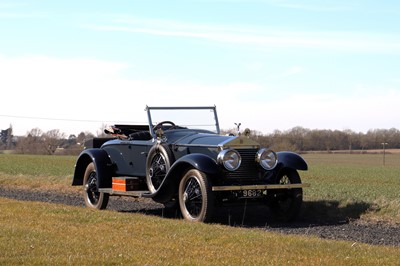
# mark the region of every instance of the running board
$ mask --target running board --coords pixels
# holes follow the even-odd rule
[[[232,186],[214,186],[212,187],[212,191],[226,191],[249,190],[259,190],[282,189],[288,189],[301,188],[310,187],[310,184],[305,183],[303,184],[285,184],[281,185],[277,184],[267,185],[254,185]],[[144,190],[146,191],[124,191],[114,190],[110,188],[103,188],[98,190],[100,191],[98,192],[106,193],[112,196],[125,196],[142,197],[146,197],[146,195],[150,195],[150,191]]]
[[[305,183],[303,184],[284,184],[280,185],[280,184],[260,185],[253,185],[233,186],[214,186],[212,187],[212,191],[226,191],[247,190],[259,190],[280,189],[286,189],[301,188],[310,187],[310,184]]]
[[[148,194],[151,192],[149,191],[124,191],[114,190],[110,188],[103,188],[98,190],[100,191],[98,192],[106,193],[112,196],[126,196],[139,197],[143,197],[144,194]]]

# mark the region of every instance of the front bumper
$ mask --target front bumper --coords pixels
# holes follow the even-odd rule
[[[303,184],[279,184],[259,185],[248,185],[220,186],[214,186],[212,187],[212,191],[228,191],[249,190],[261,190],[282,189],[288,189],[301,188],[310,187],[310,184],[305,183]]]

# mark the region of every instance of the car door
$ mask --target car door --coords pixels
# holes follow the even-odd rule
[[[137,140],[131,141],[122,141],[105,146],[102,148],[107,151],[111,160],[115,165],[115,174],[119,176],[128,176],[145,177],[146,168],[146,162],[147,154],[149,150],[153,144],[151,140],[147,141]]]

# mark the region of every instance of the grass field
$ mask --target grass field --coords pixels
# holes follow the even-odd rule
[[[304,213],[311,215],[318,215],[323,219],[362,219],[400,223],[400,199],[399,195],[400,181],[400,153],[395,152],[385,155],[385,165],[383,165],[383,154],[307,154],[303,155],[309,165],[309,171],[300,172],[303,182],[312,184],[310,188],[304,189]],[[70,186],[76,158],[75,156],[47,156],[0,154],[0,185],[34,189],[57,189],[63,191],[76,190],[80,188]]]
[[[173,220],[140,214],[122,213],[107,211],[95,211],[83,208],[33,202],[20,202],[0,198],[0,265],[397,265],[400,258],[399,248],[368,245],[342,241],[331,241],[313,237],[291,236],[257,230],[218,225],[191,223],[181,220]]]
[[[104,264],[143,265],[241,265],[245,264],[256,265],[266,264],[275,265],[397,265],[400,260],[400,249],[393,247],[373,246],[349,242],[324,240],[312,237],[289,236],[252,229],[238,228],[220,225],[196,224],[140,214],[92,211],[84,208],[77,208],[45,203],[22,202],[0,198],[0,265],[14,265],[18,264],[41,265],[67,264],[74,265]],[[300,173],[304,182],[312,184],[310,188],[304,189],[304,215],[336,220],[349,219],[360,219],[368,221],[382,221],[400,224],[400,204],[398,191],[400,187],[400,154],[387,154],[384,167],[382,154],[307,154],[303,156],[309,164],[309,171]],[[43,190],[53,189],[69,191],[78,189],[70,186],[76,157],[72,156],[39,156],[0,154],[0,186],[7,186]]]
[[[383,154],[307,154],[303,156],[309,164],[309,171],[302,173],[303,182],[309,182],[312,186],[304,191],[305,201],[308,202],[320,203],[320,205],[314,204],[319,208],[310,211],[325,211],[324,216],[327,214],[344,218],[360,218],[371,220],[382,220],[394,223],[400,223],[400,199],[399,195],[400,181],[400,154],[396,153],[392,154],[386,154],[385,165],[383,165]]]
[[[76,156],[61,156],[29,155],[5,154],[0,154],[0,185],[23,188],[47,190],[48,189],[57,189],[62,191],[69,190],[77,190],[71,186],[76,158]]]

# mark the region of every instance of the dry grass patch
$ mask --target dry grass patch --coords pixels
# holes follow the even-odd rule
[[[395,225],[400,225],[400,199],[396,200],[389,200],[384,197],[379,197],[381,198],[376,199],[370,209],[363,215],[362,219],[377,222],[384,222],[389,223]]]
[[[75,265],[112,264],[135,265],[248,265],[320,265],[324,264],[335,265],[393,265],[399,262],[400,256],[399,248],[373,246],[351,242],[323,240],[313,237],[290,236],[256,230],[198,223],[191,223],[181,220],[172,220],[151,216],[103,211],[98,211],[52,204],[14,201],[0,198],[0,249],[2,253],[0,265],[28,264],[33,265],[60,265],[70,264]]]

